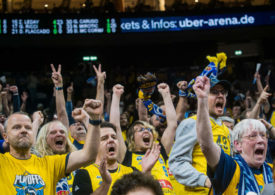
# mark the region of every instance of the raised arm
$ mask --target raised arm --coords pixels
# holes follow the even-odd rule
[[[8,105],[8,101],[7,94],[8,96],[7,92],[8,93],[6,90],[2,90],[4,91],[1,91],[1,95],[2,99],[3,110],[7,117],[8,116],[10,115],[10,110]]]
[[[25,91],[23,91],[21,95],[21,103],[22,101],[20,109],[22,112],[26,112],[26,108],[28,96],[28,93]]]
[[[176,107],[177,121],[182,121],[184,118],[185,113],[188,109],[189,107],[188,103],[188,99],[187,96],[181,96],[180,94],[179,99]],[[177,87],[182,91],[186,90],[187,86],[187,82],[185,81],[180,81],[177,83]]]
[[[104,106],[104,85],[106,77],[106,72],[102,72],[101,68],[101,64],[99,64],[98,69],[93,65],[94,70],[96,74],[97,80],[97,90],[96,99],[101,101]]]
[[[34,138],[34,143],[36,143],[36,139],[38,131],[40,126],[43,122],[44,120],[44,116],[42,112],[41,111],[37,111],[33,113],[32,118],[33,122],[32,123]]]
[[[164,102],[166,115],[167,126],[162,136],[161,141],[165,149],[167,154],[169,154],[171,149],[174,142],[175,134],[176,134],[177,122],[176,112],[171,98],[170,90],[169,86],[165,83],[161,83],[157,86],[159,92],[162,96]]]
[[[117,136],[119,143],[119,150],[118,161],[121,163],[124,159],[127,147],[126,149],[126,147],[122,134],[120,123],[120,111],[119,107],[121,95],[124,93],[124,88],[122,85],[118,84],[116,84],[113,88],[113,93],[111,105],[110,114],[110,122],[114,124],[116,126],[117,130]]]
[[[197,96],[198,102],[197,117],[196,124],[197,138],[200,145],[202,151],[207,161],[207,163],[210,167],[210,168],[214,170],[219,161],[221,150],[219,146],[215,143],[214,144],[210,120],[208,106],[208,97],[210,89],[210,80],[206,76],[202,77],[201,76],[197,77],[194,85],[193,88]]]
[[[55,87],[56,103],[56,109],[58,120],[60,120],[67,129],[69,128],[69,122],[66,110],[64,94],[63,89],[63,81],[61,73],[61,66],[59,63],[58,68],[57,72],[53,64],[51,64],[52,73],[52,77],[51,77]]]
[[[273,125],[266,121],[267,120],[261,119],[260,120],[265,126],[267,130],[267,132],[268,132],[271,139],[275,139],[275,127],[273,127]]]
[[[73,116],[76,120],[81,121],[85,124],[87,122],[84,122],[88,120],[90,121],[87,128],[87,133],[84,146],[83,149],[76,151],[72,152],[69,157],[66,169],[66,173],[70,173],[70,172],[79,168],[86,165],[94,163],[97,155],[98,151],[100,136],[100,128],[99,126],[101,122],[101,117],[103,110],[103,106],[101,102],[102,101],[90,99],[86,99],[83,108],[84,109],[78,108],[73,111]]]
[[[73,124],[75,122],[72,116],[73,105],[72,101],[73,87],[73,82],[71,82],[69,87],[67,87],[67,97],[66,106],[66,110],[69,122],[69,125]]]
[[[266,86],[262,92],[261,93],[261,94],[252,110],[248,115],[248,118],[252,118],[257,119],[259,116],[261,105],[265,104],[269,104],[268,101],[268,97],[272,95],[272,94],[267,92],[268,88],[268,86]]]
[[[256,78],[256,82],[257,88],[259,93],[262,93],[263,89],[262,82],[261,81],[261,77],[259,73],[260,72],[256,72],[254,76],[255,80]]]
[[[13,103],[13,112],[19,112],[20,110],[20,100],[18,91],[18,87],[15,85],[11,86],[10,86],[9,90],[11,91],[13,95],[12,99]]]
[[[107,115],[109,119],[110,116],[111,102],[111,98],[112,100],[111,96],[111,92],[110,92],[107,90],[105,90],[104,93],[106,99],[106,103],[105,112]]]

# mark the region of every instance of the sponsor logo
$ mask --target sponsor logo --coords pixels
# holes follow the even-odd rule
[[[173,190],[172,183],[171,185],[170,181],[166,180],[161,179],[163,180],[158,180],[162,188],[167,188],[171,190]]]

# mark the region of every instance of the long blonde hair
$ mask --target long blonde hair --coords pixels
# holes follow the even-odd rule
[[[65,131],[66,139],[66,153],[72,152],[77,150],[73,144],[71,142],[69,138],[67,129],[66,128],[60,121],[57,120],[46,123],[47,124],[43,125],[39,132],[35,146],[35,149],[39,156],[44,157],[42,156],[51,155],[55,155],[55,154],[47,142],[47,138],[49,131],[50,126],[54,123],[57,123],[63,127],[61,128]]]
[[[127,134],[127,138],[128,146],[129,151],[134,152],[136,147],[135,140],[134,141],[134,136],[135,132],[134,127],[139,124],[145,126],[143,127],[152,129],[153,138],[153,142],[156,142],[158,140],[159,136],[157,132],[153,126],[146,122],[139,120],[138,120],[134,122],[128,130]]]

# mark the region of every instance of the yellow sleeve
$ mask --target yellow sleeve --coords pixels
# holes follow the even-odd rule
[[[51,175],[52,178],[57,182],[62,178],[66,176],[65,171],[66,173],[66,169],[68,158],[69,158],[69,154],[65,154],[61,155],[55,155],[47,156],[45,157],[47,161],[48,165],[48,170]]]

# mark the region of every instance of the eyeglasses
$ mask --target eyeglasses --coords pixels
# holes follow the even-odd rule
[[[220,93],[225,96],[229,95],[228,94],[228,91],[224,89],[222,90],[212,89],[211,88],[210,93],[214,95],[219,95]]]
[[[258,134],[254,133],[256,134],[246,135],[248,136],[244,136],[241,138],[246,138],[251,141],[255,141],[259,135],[262,139],[266,140],[267,138],[267,134],[265,133],[260,133]]]
[[[141,128],[135,132],[142,132],[146,130],[152,133],[152,129],[150,128]]]

